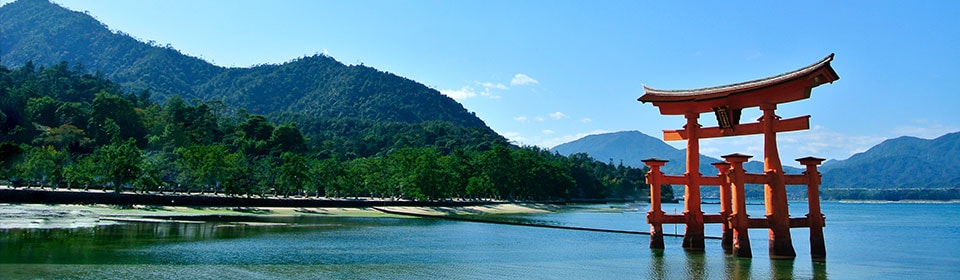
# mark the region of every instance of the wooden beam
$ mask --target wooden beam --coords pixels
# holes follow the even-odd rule
[[[661,216],[660,216],[658,222],[661,224],[685,224],[686,222],[686,218],[684,215],[666,214]],[[652,223],[649,220],[648,223]]]
[[[686,224],[686,216],[678,214],[665,214],[657,218],[648,217],[648,223],[671,224]],[[706,224],[719,223],[723,223],[728,222],[726,218],[719,214],[703,214],[704,222]],[[757,218],[764,221],[765,224],[766,218]]]
[[[662,184],[677,185],[686,185],[689,181],[687,177],[685,176],[677,176],[665,175],[661,178],[663,178],[663,182],[661,182]]]
[[[785,175],[785,185],[807,185],[809,181],[809,179],[807,175]]]
[[[726,178],[721,178],[718,176],[705,176],[701,177],[701,186],[718,186],[722,184]]]
[[[744,183],[749,184],[765,184],[769,182],[769,177],[765,174],[754,174],[746,173],[748,174],[744,174]]]
[[[791,217],[789,220],[790,228],[809,228],[810,223],[808,217]],[[768,219],[764,218],[749,218],[749,228],[769,228],[769,223]]]
[[[713,138],[731,136],[735,136],[759,134],[763,134],[763,126],[759,122],[735,125],[732,129],[723,129],[716,127],[702,128],[698,129],[698,138]],[[775,125],[776,132],[782,132],[804,130],[809,129],[809,121],[810,115],[793,118],[778,120]],[[679,130],[663,130],[663,139],[666,141],[687,140],[687,134],[685,129]]]
[[[718,214],[704,214],[703,216],[705,225],[706,224],[725,223],[727,222],[727,218],[722,215]]]

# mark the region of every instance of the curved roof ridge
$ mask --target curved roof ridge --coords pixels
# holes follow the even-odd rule
[[[808,66],[792,71],[773,76],[739,83],[695,89],[679,90],[670,90],[656,89],[643,85],[645,94],[637,100],[643,102],[664,101],[680,101],[706,99],[718,97],[751,90],[768,86],[787,81],[815,72],[825,66],[828,66],[833,59],[834,53],[831,54],[819,61]]]

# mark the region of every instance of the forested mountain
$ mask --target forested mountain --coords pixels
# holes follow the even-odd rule
[[[285,112],[296,112],[300,117],[319,118],[352,118],[367,122],[393,122],[416,123],[427,121],[444,121],[460,126],[488,129],[485,123],[454,100],[414,81],[361,65],[347,66],[328,56],[318,55],[296,59],[279,65],[264,65],[247,68],[229,68],[219,67],[197,58],[184,55],[172,47],[141,42],[120,31],[113,31],[87,14],[69,10],[44,0],[20,0],[0,7],[0,63],[11,68],[18,68],[31,60],[35,65],[52,65],[66,61],[90,71],[99,71],[107,78],[119,84],[129,91],[150,90],[154,99],[163,100],[173,95],[179,95],[190,103],[193,99],[222,101],[227,107],[245,109],[251,113],[268,115]]]
[[[955,132],[930,140],[906,136],[887,140],[862,153],[856,154],[845,160],[826,162],[822,168],[823,172],[823,187],[828,188],[931,188],[960,187],[960,132]]]
[[[680,175],[686,171],[686,150],[674,148],[658,138],[652,137],[637,131],[624,131],[620,132],[590,135],[574,141],[559,145],[550,150],[566,155],[577,153],[585,153],[598,160],[608,160],[618,164],[621,160],[625,165],[641,168],[645,165],[640,161],[650,158],[657,158],[670,160],[662,169],[665,174],[672,175]],[[700,155],[700,174],[711,176],[717,174],[717,169],[710,164],[724,160]],[[745,164],[746,171],[754,173],[763,173],[763,162],[752,161]],[[785,165],[784,170],[789,174],[799,174],[802,170]]]
[[[481,131],[440,121],[430,121],[413,124],[398,122],[364,122],[348,118],[303,124],[307,127],[318,126],[333,133],[309,142],[294,123],[272,124],[265,117],[241,110],[230,115],[221,102],[207,101],[192,105],[175,96],[160,104],[152,101],[148,91],[125,93],[120,86],[98,75],[84,74],[64,62],[55,65],[35,67],[31,62],[13,71],[0,64],[0,185],[107,189],[146,192],[213,192],[231,195],[403,198],[413,200],[431,200],[455,198],[475,199],[480,198],[538,200],[637,198],[647,193],[641,169],[598,162],[583,154],[565,157],[534,147],[514,147],[492,139]]]
[[[0,179],[0,184],[52,187],[113,189],[145,192],[186,191],[216,192],[230,195],[355,197],[359,196],[419,200],[490,198],[532,200],[635,198],[648,194],[641,169],[601,162],[583,154],[566,157],[535,147],[514,147],[455,101],[414,81],[364,66],[347,66],[327,56],[304,57],[279,65],[265,65],[249,68],[222,68],[182,54],[171,47],[142,43],[119,31],[113,32],[86,14],[67,10],[43,0],[20,0],[0,7]]]

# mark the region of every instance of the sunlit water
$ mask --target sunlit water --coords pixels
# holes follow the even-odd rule
[[[143,279],[176,278],[220,279],[231,278],[258,279],[282,278],[467,279],[778,279],[904,279],[953,279],[960,271],[960,204],[859,204],[825,203],[822,208],[827,217],[825,232],[828,258],[826,264],[810,261],[807,229],[794,229],[791,234],[798,257],[792,261],[770,261],[767,255],[766,229],[750,230],[754,259],[740,259],[724,255],[718,240],[707,239],[705,253],[687,253],[680,248],[681,238],[665,238],[667,250],[653,251],[647,248],[649,237],[641,235],[581,231],[411,218],[352,218],[338,217],[218,219],[201,224],[135,223],[75,229],[0,230],[0,279],[41,278],[136,278]],[[642,205],[640,211],[604,206],[584,206],[576,211],[548,214],[525,215],[520,218],[543,223],[585,227],[647,231]],[[283,223],[287,225],[242,226],[230,223],[239,221]],[[806,213],[805,203],[791,203],[791,213],[797,217]],[[751,216],[763,216],[763,205],[749,205]],[[707,225],[707,235],[720,236],[719,225]],[[664,210],[682,212],[682,206],[666,204]],[[718,205],[704,205],[704,212],[717,212]],[[671,234],[674,226],[664,225],[664,230]],[[683,225],[675,229],[682,234]]]

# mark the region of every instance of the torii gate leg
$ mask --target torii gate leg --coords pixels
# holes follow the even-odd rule
[[[732,213],[732,203],[733,199],[732,195],[731,184],[729,179],[731,163],[725,162],[712,163],[717,168],[719,172],[718,176],[720,179],[719,193],[720,197],[720,214],[723,219],[721,230],[722,228],[721,247],[727,253],[731,253],[733,246],[733,228],[729,220]]]
[[[697,121],[700,113],[689,113],[685,115],[687,122],[685,129],[687,133],[686,172],[687,181],[684,198],[685,209],[684,213],[686,225],[686,229],[682,245],[684,249],[692,251],[701,251],[705,250],[704,237],[704,224],[703,213],[701,209],[700,183],[699,162],[699,125]]]
[[[749,220],[746,209],[745,188],[745,172],[743,168],[743,163],[747,161],[751,156],[736,154],[723,156],[727,162],[731,163],[731,167],[729,179],[731,187],[732,212],[728,219],[733,229],[732,248],[731,253],[737,257],[748,258],[752,257],[752,252],[748,233],[749,225]]]
[[[761,121],[764,133],[764,164],[767,180],[764,189],[766,212],[766,217],[769,224],[769,253],[771,258],[784,259],[792,259],[796,257],[790,234],[790,222],[788,205],[785,187],[785,178],[776,143],[776,127],[779,117],[775,115],[776,104],[764,103],[759,108],[764,112]]]
[[[807,215],[810,231],[810,246],[812,259],[816,261],[825,261],[826,257],[824,238],[822,229],[825,225],[824,216],[821,212],[820,203],[819,192],[818,188],[821,183],[821,176],[817,169],[817,165],[821,164],[824,159],[811,157],[797,159],[801,164],[806,166],[805,176],[807,176],[808,196],[808,203],[809,211]]]
[[[651,225],[650,236],[650,249],[665,249],[662,226],[664,213],[661,204],[661,193],[660,188],[663,176],[659,168],[667,162],[664,160],[652,159],[648,159],[643,161],[650,169],[647,174],[647,183],[650,187],[651,210],[647,214],[647,222]]]

